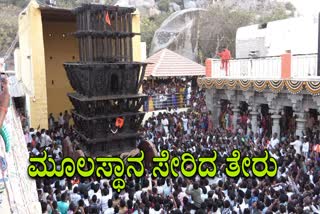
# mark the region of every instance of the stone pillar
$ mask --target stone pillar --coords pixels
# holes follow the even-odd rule
[[[275,133],[277,133],[279,137],[280,135],[280,123],[281,115],[275,114],[271,116],[272,120],[272,136]]]
[[[251,113],[250,111],[251,118],[252,132],[255,134],[258,130],[257,124],[258,120],[257,122],[257,117],[259,113],[256,111],[252,111]]]
[[[212,111],[213,117],[213,127],[218,128],[220,126],[219,121],[219,119],[221,111],[221,107],[220,100],[218,101],[216,101],[215,105],[214,103],[213,113]]]
[[[318,111],[318,115],[317,118],[319,122],[320,120],[320,113],[319,115],[320,111],[320,107],[318,105],[317,113]]]
[[[205,93],[206,93],[206,103],[208,111],[212,112],[211,113],[211,119],[213,123],[213,127],[215,127],[215,129],[218,125],[218,121],[220,109],[220,104],[219,100],[214,98],[217,94],[215,89],[207,89]]]
[[[306,113],[300,112],[295,114],[298,116],[296,120],[296,134],[298,137],[299,135],[301,139],[305,133],[306,135],[306,122],[307,120],[305,118],[305,114]]]
[[[237,120],[240,114],[240,110],[236,105],[236,107],[234,106],[233,110],[232,108],[233,114],[232,120],[233,130],[236,130],[237,128]]]
[[[213,111],[214,103],[214,102],[213,98],[214,94],[212,89],[206,89],[205,94],[205,99],[207,108],[209,111]]]

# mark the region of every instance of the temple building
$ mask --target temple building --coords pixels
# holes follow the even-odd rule
[[[260,46],[254,46],[254,39],[252,34],[248,33],[249,39],[244,35],[245,28],[239,28],[237,36],[241,34],[241,41],[236,43],[237,51],[236,56],[242,56],[229,61],[229,68],[227,76],[225,70],[221,68],[222,66],[220,59],[206,59],[206,77],[198,79],[198,85],[206,90],[206,100],[209,111],[213,112],[212,117],[214,124],[221,124],[221,115],[225,112],[233,116],[228,119],[233,130],[238,127],[242,117],[245,113],[250,121],[253,133],[256,133],[263,124],[264,117],[269,118],[269,137],[273,133],[278,133],[279,136],[290,133],[296,135],[302,136],[306,134],[308,129],[312,127],[319,121],[320,103],[320,84],[317,65],[318,54],[314,53],[314,48],[308,53],[298,54],[297,51],[291,52],[287,43],[284,47],[278,46],[282,43],[277,39],[278,44],[277,53],[282,48],[282,54],[278,55],[274,55],[270,52],[264,55],[265,50],[271,50],[270,39],[264,31],[268,31],[267,27],[279,26],[282,22],[287,28],[288,21],[279,21],[279,23],[266,24],[263,28],[258,25],[247,27],[251,33],[255,28]],[[250,56],[255,49],[259,49],[258,55]],[[250,41],[252,45],[246,45],[245,41]],[[284,38],[288,38],[279,33],[279,37]],[[244,58],[243,53],[250,55]],[[283,30],[284,34],[291,31]],[[248,50],[241,49],[241,47],[247,48]],[[317,46],[316,41],[313,46]],[[317,27],[317,24],[311,26]]]

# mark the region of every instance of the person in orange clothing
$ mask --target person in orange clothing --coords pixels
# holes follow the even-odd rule
[[[221,69],[224,69],[226,73],[226,76],[228,76],[228,73],[229,61],[231,58],[231,54],[229,50],[225,47],[223,49],[223,51],[222,51],[217,54],[221,59]]]

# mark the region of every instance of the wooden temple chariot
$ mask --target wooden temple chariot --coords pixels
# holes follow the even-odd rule
[[[63,63],[72,87],[76,92],[67,94],[74,107],[72,114],[75,124],[75,129],[79,137],[79,145],[86,155],[89,155],[94,157],[102,155],[117,155],[121,153],[130,151],[136,147],[136,141],[139,136],[138,130],[145,114],[139,110],[147,96],[138,93],[142,83],[147,63],[137,62],[133,62],[132,43],[132,38],[136,35],[132,30],[132,14],[136,9],[130,8],[92,4],[85,4],[74,10],[76,17],[78,30],[74,34],[79,41],[80,62],[74,63]],[[124,122],[121,126],[117,126],[116,120]]]

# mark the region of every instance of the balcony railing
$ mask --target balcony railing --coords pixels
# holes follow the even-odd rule
[[[186,94],[177,93],[175,94],[156,94],[148,97],[148,98],[144,103],[144,111],[146,112],[158,110],[163,110],[169,108],[180,108],[189,107],[190,105],[190,97],[186,97]]]
[[[313,77],[317,76],[317,54],[309,54],[307,55],[293,55],[291,59],[292,65],[291,69],[292,73],[292,77],[295,78]]]
[[[207,77],[218,78],[250,79],[264,80],[268,80],[273,79],[277,80],[281,79],[314,78],[317,76],[317,54],[295,55],[285,54],[281,56],[264,57],[256,58],[247,58],[235,59],[229,60],[228,67],[228,71],[224,68],[222,68],[221,59],[206,59],[206,71]]]

